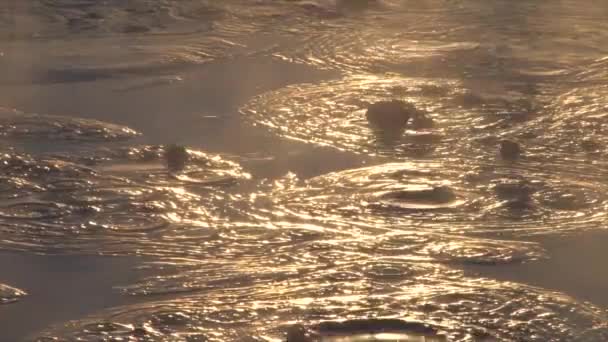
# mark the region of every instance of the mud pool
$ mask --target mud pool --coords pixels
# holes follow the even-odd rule
[[[604,269],[608,208],[608,4],[601,1],[405,0],[237,0],[217,1],[195,0],[26,0],[0,3],[0,342],[101,341],[608,341],[608,274]],[[369,123],[367,112],[374,104],[393,101],[406,104],[416,116],[385,130]],[[505,141],[515,142],[522,153],[500,152]]]

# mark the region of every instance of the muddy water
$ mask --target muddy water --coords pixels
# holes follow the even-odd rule
[[[601,258],[583,249],[595,244],[579,242],[602,232],[608,214],[606,135],[608,82],[608,5],[598,1],[387,1],[146,1],[27,0],[0,4],[0,171],[0,250],[25,257],[0,269],[0,281],[19,286],[0,285],[1,311],[18,313],[20,306],[35,309],[36,331],[0,325],[11,339],[46,341],[396,341],[607,341],[608,314],[601,275],[588,275]],[[96,255],[92,268],[71,270],[81,291],[42,290],[40,281],[67,288],[63,274],[40,273],[24,261],[34,253],[53,266],[58,255],[68,265]],[[368,110],[375,102],[401,100],[417,114],[388,128],[368,123]],[[55,318],[46,298],[55,292],[71,309]],[[523,151],[517,156],[499,152],[504,140],[517,141]],[[559,274],[582,275],[578,284]],[[96,293],[109,303],[85,300]]]

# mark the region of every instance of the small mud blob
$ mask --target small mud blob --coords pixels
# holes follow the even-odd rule
[[[534,188],[528,182],[522,181],[505,180],[501,180],[494,186],[494,190],[497,197],[502,200],[523,199],[529,199],[534,192]]]
[[[420,209],[429,209],[442,208],[457,203],[457,196],[451,188],[447,186],[437,186],[433,187],[421,186],[419,187],[414,187],[409,189],[394,191],[380,195],[381,199],[389,201],[392,204],[403,208]]]
[[[0,284],[0,304],[6,304],[11,303],[17,301],[22,297],[26,295],[27,294],[23,291],[4,284]]]
[[[167,147],[165,154],[167,166],[170,171],[180,171],[184,169],[189,159],[189,155],[187,149],[183,146],[175,145],[171,145]]]
[[[522,153],[522,151],[521,146],[517,142],[510,140],[502,140],[501,142],[500,140],[500,145],[499,149],[501,157],[506,160],[514,160],[518,158],[519,158]]]
[[[398,100],[393,100],[389,101],[383,101],[374,103],[369,106],[366,113],[366,119],[373,128],[385,131],[398,131],[403,129],[410,118],[417,114],[418,112],[414,105],[410,103]]]

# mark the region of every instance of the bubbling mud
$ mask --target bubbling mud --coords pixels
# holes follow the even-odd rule
[[[447,76],[468,78],[535,79],[546,77],[554,78],[568,74],[571,68],[594,57],[600,58],[606,50],[597,46],[604,46],[607,40],[605,19],[598,12],[572,1],[555,4],[522,3],[506,5],[473,0],[447,3],[440,1],[428,1],[416,4],[410,1],[399,1],[379,7],[380,11],[370,15],[353,18],[342,18],[331,27],[309,35],[291,45],[279,46],[274,52],[275,57],[293,62],[312,65],[318,68],[338,70],[345,73],[380,72],[397,72],[410,76]],[[564,31],[562,27],[577,26],[577,30]],[[542,39],[548,35],[559,36],[559,39]],[[589,39],[579,39],[580,35],[585,35]]]
[[[530,97],[524,93],[512,92],[507,96],[499,94],[505,90],[503,85],[488,84],[484,92],[474,93],[463,87],[462,82],[455,79],[406,78],[394,76],[359,75],[317,84],[295,85],[257,96],[241,109],[246,118],[269,129],[281,136],[310,143],[335,147],[340,149],[364,154],[400,157],[414,157],[418,156],[445,157],[460,155],[466,158],[496,152],[496,147],[490,145],[498,143],[499,137],[515,135],[535,114],[535,108],[545,101],[545,96]],[[409,124],[394,123],[395,130],[378,130],[366,120],[366,110],[383,101],[407,101],[416,113],[424,114],[427,121],[432,121],[434,125],[419,125],[414,117]]]
[[[560,165],[548,169],[546,164],[514,164],[508,163],[504,165],[463,163],[456,162],[444,161],[394,163],[338,172],[311,179],[302,185],[286,189],[278,189],[273,196],[276,212],[314,220],[318,216],[325,223],[331,223],[337,227],[352,226],[364,231],[396,230],[409,232],[480,233],[497,233],[524,236],[534,234],[553,234],[590,229],[602,229],[605,218],[608,198],[602,182],[597,178],[599,173],[591,172],[588,178],[574,172],[560,171]]]
[[[575,167],[581,167],[585,165],[605,165],[608,141],[606,138],[608,118],[605,100],[608,95],[608,84],[604,82],[583,82],[579,87],[566,91],[554,99],[548,108],[548,114],[535,120],[526,130],[529,136],[528,143],[533,145],[539,153],[550,155],[562,163],[568,163]]]
[[[188,149],[192,157],[184,170],[175,173],[167,171],[163,163],[164,149],[161,145],[136,147],[90,151],[68,155],[56,154],[54,159],[38,158],[14,153],[3,157],[1,167],[8,180],[7,191],[0,204],[0,216],[3,238],[0,244],[6,249],[32,251],[43,253],[150,254],[182,255],[190,253],[184,246],[191,243],[196,251],[195,243],[188,235],[212,225],[228,222],[222,207],[234,197],[224,189],[250,177],[238,165],[220,156]],[[157,248],[165,243],[165,248]],[[27,188],[18,185],[27,184]]]
[[[86,119],[25,113],[0,108],[0,159],[0,249],[47,254],[141,255],[140,278],[128,284],[114,284],[125,294],[139,297],[140,303],[116,307],[44,330],[36,341],[312,341],[370,340],[481,341],[608,341],[608,314],[604,310],[561,294],[525,285],[465,276],[471,265],[500,266],[551,258],[540,243],[522,241],[536,234],[551,236],[604,229],[608,211],[605,156],[608,35],[607,6],[598,1],[520,2],[491,1],[327,0],[130,0],[32,0],[0,3],[0,85],[11,94],[55,95],[89,81],[81,90],[128,97],[133,90],[143,97],[163,95],[168,109],[206,111],[170,100],[172,92],[149,88],[175,85],[194,92],[198,81],[213,82],[215,66],[232,70],[225,83],[238,95],[261,91],[245,103],[233,104],[234,94],[213,100],[211,106],[226,109],[238,107],[248,122],[284,138],[337,149],[366,166],[301,180],[294,176],[328,169],[334,170],[342,163],[327,163],[325,153],[285,166],[294,173],[271,179],[253,179],[233,156],[212,154],[184,146],[113,146],[139,135],[127,127]],[[243,83],[239,73],[258,62],[272,63],[276,59],[307,66],[333,78],[306,84],[282,62],[287,73]],[[239,139],[243,132],[226,111],[221,132]],[[20,299],[25,292],[0,284],[0,304]],[[212,144],[194,128],[182,140]],[[269,153],[292,152],[290,143]],[[291,85],[276,90],[274,81]]]

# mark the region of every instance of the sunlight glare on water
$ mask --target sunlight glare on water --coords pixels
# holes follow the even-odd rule
[[[602,342],[608,340],[608,314],[604,308],[551,289],[475,276],[466,271],[473,266],[492,268],[542,262],[553,257],[541,240],[604,230],[608,212],[607,154],[608,94],[608,5],[603,1],[401,0],[226,0],[112,0],[5,1],[0,6],[0,250],[20,253],[138,257],[137,279],[113,287],[127,298],[124,305],[87,311],[67,322],[55,322],[42,332],[31,332],[35,341],[287,341],[291,342],[332,341],[567,341]],[[0,284],[0,304],[18,308],[27,291]]]

